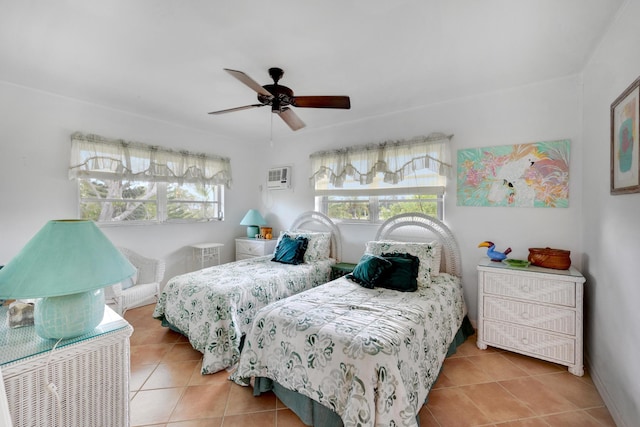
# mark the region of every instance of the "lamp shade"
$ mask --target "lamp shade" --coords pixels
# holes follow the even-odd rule
[[[243,218],[240,223],[240,225],[244,225],[248,226],[253,225],[257,226],[266,225],[267,223],[263,217],[258,210],[254,209],[250,209]]]
[[[35,298],[68,295],[91,290],[103,288],[126,279],[135,273],[135,268],[91,220],[54,220],[48,222],[6,266],[0,270],[0,298]]]
[[[0,298],[38,298],[34,308],[34,320],[36,333],[44,339],[65,339],[87,334],[99,324],[104,314],[104,297],[103,288],[128,278],[135,273],[135,268],[97,227],[93,221],[81,220],[50,220],[5,267],[0,270]]]

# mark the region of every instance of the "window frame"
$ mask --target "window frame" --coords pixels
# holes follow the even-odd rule
[[[155,181],[139,179],[135,182],[154,183],[156,186],[156,198],[148,200],[126,199],[116,199],[112,198],[106,199],[94,197],[82,197],[81,192],[81,186],[83,181],[89,181],[92,179],[99,179],[103,181],[131,181],[124,178],[116,177],[112,176],[103,176],[99,178],[87,176],[78,177],[76,186],[77,192],[77,214],[78,218],[82,218],[82,206],[83,202],[103,203],[108,202],[122,202],[126,203],[130,202],[153,203],[156,205],[156,218],[151,220],[129,220],[107,221],[94,221],[101,226],[115,226],[148,225],[185,223],[203,223],[224,220],[224,188],[225,184],[203,184],[211,186],[215,196],[214,201],[174,200],[169,200],[167,196],[167,187],[172,184],[180,184],[175,182]],[[180,202],[202,204],[211,204],[217,207],[217,217],[201,219],[174,219],[168,218],[168,209],[170,202]]]
[[[365,220],[337,218],[330,217],[335,223],[352,224],[382,224],[385,220],[379,218],[380,196],[397,196],[401,195],[406,196],[435,195],[434,202],[429,201],[425,203],[434,203],[436,206],[437,219],[444,220],[444,203],[445,191],[444,187],[436,186],[431,187],[407,187],[372,189],[347,189],[319,190],[315,191],[315,210],[329,216],[329,202],[328,198],[331,196],[348,197],[354,197],[353,201],[362,201],[354,199],[357,197],[369,197],[369,210],[370,214],[369,219]]]

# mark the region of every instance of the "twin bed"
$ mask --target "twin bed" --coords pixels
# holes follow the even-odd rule
[[[208,268],[177,276],[169,280],[162,292],[153,314],[155,318],[161,319],[164,325],[186,336],[195,350],[203,352],[202,374],[209,374],[234,366],[239,359],[243,336],[247,333],[258,310],[270,303],[330,281],[331,266],[341,258],[341,239],[339,230],[329,218],[318,212],[308,212],[299,216],[290,227],[289,234],[309,236],[309,245],[304,263],[296,265],[284,264],[271,261],[272,255],[238,261]]]
[[[461,270],[459,249],[451,231],[439,221],[421,214],[403,214],[390,219],[381,226],[375,240],[367,244],[366,253],[375,255],[408,254],[419,259],[420,269],[416,267],[417,289],[408,293],[382,287],[364,287],[347,276],[297,292],[299,287],[290,289],[288,298],[255,299],[250,316],[242,317],[244,324],[233,333],[229,343],[239,341],[241,333],[245,335],[241,357],[239,349],[232,351],[222,364],[214,364],[205,371],[240,360],[231,378],[237,383],[246,385],[253,381],[255,395],[271,390],[309,426],[418,426],[418,414],[439,374],[445,357],[473,331],[468,321],[460,280]],[[166,293],[192,294],[184,289],[197,288],[200,295],[182,306],[189,314],[212,311],[206,308],[213,299],[205,297],[213,292],[211,286],[193,284],[194,279],[206,275],[202,272],[189,279],[172,280],[163,293],[155,314],[169,313]],[[216,308],[214,316],[204,321],[212,331],[222,311]],[[214,304],[221,304],[222,297],[216,295]],[[224,298],[234,301],[239,298],[233,295]],[[359,266],[366,264],[364,255]],[[215,273],[206,273],[212,279]]]

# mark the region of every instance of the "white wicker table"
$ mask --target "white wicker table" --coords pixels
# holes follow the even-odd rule
[[[8,307],[0,307],[0,365],[14,427],[33,426],[129,427],[129,388],[130,362],[129,341],[133,328],[121,317],[109,308],[105,306],[105,316],[100,325],[89,334],[62,341],[51,351],[56,342],[39,338],[33,326],[14,329],[8,328],[6,319]],[[48,384],[54,384],[58,398],[48,389]],[[61,414],[62,423],[58,422]]]
[[[194,261],[196,267],[202,269],[206,267],[210,262],[215,260],[217,262],[212,265],[220,265],[221,259],[220,254],[221,248],[225,245],[221,243],[201,243],[191,245],[193,253],[193,257]]]
[[[534,266],[523,268],[512,267],[486,259],[478,264],[478,308],[477,347],[483,349],[492,346],[568,366],[569,372],[578,376],[583,376],[583,286],[585,279],[579,271],[573,267],[568,270],[556,270]]]

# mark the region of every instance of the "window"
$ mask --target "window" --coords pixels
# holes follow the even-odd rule
[[[314,174],[311,179],[315,189],[316,209],[337,221],[354,222],[381,222],[399,213],[420,212],[443,220],[444,215],[444,192],[446,185],[446,175],[450,169],[448,143],[451,137],[439,133],[406,141],[400,141],[315,153],[311,157]]]
[[[142,144],[107,139],[93,135],[84,135],[77,133],[72,136],[72,148],[70,178],[77,180],[79,191],[79,218],[95,220],[100,223],[124,223],[131,224],[222,220],[224,216],[224,188],[230,184],[230,168],[228,159],[206,155],[172,151]]]

